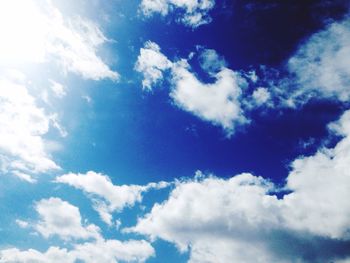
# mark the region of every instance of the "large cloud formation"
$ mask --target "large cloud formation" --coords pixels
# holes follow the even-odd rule
[[[350,259],[350,220],[350,206],[349,201],[350,172],[348,168],[350,157],[350,111],[346,111],[339,121],[330,126],[332,130],[343,137],[334,148],[322,148],[314,155],[307,157],[301,157],[292,163],[292,168],[284,188],[279,188],[266,179],[249,174],[241,174],[228,179],[223,179],[213,176],[206,177],[200,174],[193,180],[179,181],[167,200],[160,204],[155,204],[150,213],[139,219],[136,226],[126,230],[147,235],[153,239],[160,238],[174,243],[182,251],[190,250],[190,262],[324,262]],[[281,190],[290,192],[279,198],[275,194]]]
[[[170,96],[175,104],[180,108],[193,114],[204,120],[212,123],[223,128],[229,136],[232,134],[237,126],[244,124],[247,120],[244,115],[240,99],[242,90],[247,84],[240,74],[226,67],[225,63],[214,50],[204,50],[200,55],[201,68],[213,78],[215,82],[209,83],[202,82],[191,69],[190,65],[186,59],[181,59],[175,62],[171,62],[160,50],[160,48],[156,43],[148,41],[140,51],[135,67],[136,70],[143,74],[143,88],[151,89],[163,79],[165,71],[169,70],[171,74],[170,83],[171,87]]]

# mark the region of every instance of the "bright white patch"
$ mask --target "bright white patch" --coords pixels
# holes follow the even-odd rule
[[[90,171],[85,174],[77,174],[71,173],[60,176],[55,179],[55,182],[60,183],[64,183],[84,191],[93,201],[93,207],[99,214],[102,220],[109,225],[112,225],[112,212],[119,212],[126,206],[132,207],[137,202],[141,202],[142,198],[142,193],[146,192],[152,189],[160,189],[168,186],[167,182],[151,183],[143,186],[139,185],[114,185],[108,176]]]
[[[163,17],[167,15],[175,10],[178,11],[181,15],[177,20],[185,25],[190,27],[195,28],[201,25],[211,23],[211,18],[208,14],[215,4],[215,0],[142,0],[140,7],[145,16],[149,17],[155,13],[160,13]]]
[[[168,199],[161,204],[155,204],[150,213],[140,219],[135,227],[125,230],[149,235],[152,239],[159,238],[175,243],[182,252],[190,248],[191,254],[190,262],[307,262],[336,261],[339,253],[334,247],[334,243],[348,248],[350,241],[350,202],[350,168],[350,111],[347,111],[338,122],[332,124],[331,128],[344,137],[333,149],[322,149],[314,155],[309,157],[303,157],[293,162],[292,170],[287,179],[287,185],[283,188],[292,192],[279,199],[272,193],[279,190],[275,186],[265,179],[248,174],[241,174],[226,180],[212,176],[208,177],[198,176],[192,180],[178,182]]]
[[[0,46],[0,65],[16,65],[26,63],[40,63],[52,59],[58,61],[65,71],[75,72],[86,78],[96,80],[104,78],[110,78],[114,80],[118,79],[118,74],[110,69],[101,59],[97,54],[97,48],[107,40],[96,24],[78,17],[74,20],[63,17],[62,13],[48,1],[37,2],[32,0],[12,0],[10,1],[0,1],[0,33],[1,37]]]
[[[76,239],[89,239],[91,238],[96,239],[100,239],[99,228],[95,225],[91,224],[89,225],[83,226],[81,216],[78,208],[65,201],[64,201],[59,198],[52,198],[42,200],[37,202],[35,208],[38,213],[40,217],[40,221],[35,226],[36,230],[46,238],[51,236],[56,235],[65,240]]]

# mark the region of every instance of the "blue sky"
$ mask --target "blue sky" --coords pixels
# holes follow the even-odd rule
[[[350,262],[350,109],[350,17],[348,1],[308,1],[162,0],[113,1],[13,0],[0,2],[0,262],[69,262],[189,262],[193,263],[260,262]]]

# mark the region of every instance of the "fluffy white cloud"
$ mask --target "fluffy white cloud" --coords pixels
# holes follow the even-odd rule
[[[159,238],[175,243],[180,250],[185,251],[189,248],[191,253],[190,262],[325,262],[343,259],[350,256],[349,251],[345,248],[350,246],[350,205],[348,201],[350,197],[350,171],[349,167],[350,135],[350,111],[347,111],[338,122],[332,124],[330,128],[345,137],[332,149],[320,149],[314,156],[302,157],[294,161],[284,189],[290,191],[280,199],[273,193],[281,190],[265,179],[249,174],[241,174],[228,179],[221,179],[213,176],[207,177],[197,177],[193,180],[180,181],[165,202],[159,204],[155,204],[150,213],[139,219],[136,226],[125,230],[149,235],[152,239]]]
[[[35,99],[28,91],[25,85],[21,81],[2,77],[0,77],[0,160],[2,172],[10,172],[22,179],[31,182],[36,181],[30,176],[34,173],[46,172],[50,170],[58,169],[59,167],[51,158],[45,147],[45,143],[43,136],[48,132],[51,120],[42,108],[38,107]]]
[[[171,88],[170,96],[175,104],[182,109],[191,113],[206,121],[222,127],[230,136],[233,133],[236,126],[241,125],[247,122],[242,109],[240,101],[242,90],[247,84],[244,78],[238,73],[226,67],[225,61],[217,54],[215,50],[209,49],[202,50],[199,57],[201,68],[214,79],[214,83],[205,83],[198,79],[196,75],[192,72],[187,60],[183,59],[176,62],[172,62],[163,54],[162,54],[158,45],[152,42],[148,41],[141,50],[136,64],[135,69],[143,74],[144,78],[143,83],[144,88],[151,89],[154,84],[163,79],[163,72],[168,69],[172,75],[170,80]]]
[[[55,247],[51,247],[45,252],[41,252],[33,249],[21,250],[14,248],[0,250],[0,263],[17,263],[19,262],[24,263],[59,263],[63,262],[68,263],[80,262],[89,263],[107,263],[123,261],[124,262],[144,262],[149,258],[154,255],[154,249],[149,243],[143,240],[132,240],[123,242],[116,240],[102,240],[97,242],[75,245],[71,251],[64,248]]]
[[[151,189],[160,189],[168,186],[168,183],[164,182],[154,183],[150,183],[146,185],[114,185],[108,176],[91,171],[90,171],[85,174],[77,174],[71,173],[60,176],[55,179],[55,182],[67,184],[83,191],[93,200],[94,206],[103,221],[110,225],[112,224],[112,213],[120,211],[126,206],[131,207],[137,202],[141,202],[142,198],[142,193],[149,191]]]
[[[83,261],[83,262],[90,263],[99,262],[103,263],[118,262],[120,261],[125,262],[145,262],[149,258],[155,254],[153,247],[145,240],[131,240],[122,242],[117,240],[106,240],[93,243],[87,243],[75,246],[75,250],[70,253],[75,256],[74,257]]]
[[[334,97],[342,101],[348,101],[350,98],[350,19],[348,15],[343,21],[331,23],[326,29],[314,34],[304,43],[300,47],[294,56],[289,60],[288,65],[289,71],[296,76],[299,87],[296,95],[305,95],[310,96],[314,93],[323,96],[330,97]]]
[[[155,42],[147,41],[144,46],[145,47],[140,49],[140,54],[135,65],[135,70],[143,74],[143,79],[142,83],[143,89],[151,90],[152,86],[163,79],[163,71],[170,68],[172,64],[165,55],[161,53],[160,48]]]
[[[190,68],[187,62],[183,60],[175,64],[172,70],[173,77],[172,81],[173,87],[170,94],[171,97],[177,106],[199,117],[204,120],[209,121],[224,128],[228,135],[233,134],[236,125],[241,125],[247,121],[243,114],[240,103],[241,87],[245,85],[245,81],[241,78],[239,74],[227,68],[222,68],[219,72],[214,75],[215,79],[215,83],[202,83],[190,70]]]
[[[0,30],[1,34],[0,53],[0,65],[46,62],[52,59],[60,64],[64,70],[79,74],[86,78],[96,80],[104,78],[118,79],[118,74],[110,69],[97,54],[97,50],[99,46],[107,41],[107,39],[97,25],[92,22],[78,17],[74,19],[70,19],[66,17],[53,5],[51,1],[37,1],[29,0],[24,2],[20,0],[15,0],[11,1],[1,1],[0,6]]]
[[[144,15],[149,17],[155,13],[160,13],[163,17],[171,13],[176,12],[180,13],[180,17],[177,18],[177,22],[179,22],[185,25],[190,27],[195,28],[201,25],[206,24],[211,22],[211,18],[208,14],[215,4],[215,0],[142,0],[140,7]]]
[[[43,199],[36,203],[35,208],[40,217],[40,221],[35,225],[35,229],[46,238],[56,235],[65,240],[74,239],[89,239],[91,238],[96,239],[100,238],[100,230],[97,226],[92,224],[84,226],[82,224],[82,220],[79,209],[67,202],[60,199],[52,197],[48,199]]]
[[[150,243],[144,240],[134,240],[122,241],[110,239],[106,241],[100,233],[100,229],[94,225],[82,225],[82,220],[79,209],[69,203],[58,198],[52,198],[42,200],[36,203],[35,208],[41,218],[38,223],[33,226],[46,238],[56,235],[66,241],[65,244],[69,245],[69,249],[57,247],[49,247],[47,251],[43,252],[34,249],[20,250],[17,248],[12,248],[0,250],[0,262],[3,263],[38,263],[79,262],[92,263],[99,262],[103,263],[118,262],[144,262],[150,257],[154,256],[155,252]],[[29,226],[28,222],[20,220],[15,220],[19,226],[24,228]],[[78,241],[90,239],[88,242],[76,243]]]

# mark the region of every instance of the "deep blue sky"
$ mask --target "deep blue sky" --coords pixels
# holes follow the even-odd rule
[[[56,177],[69,172],[80,173],[94,171],[106,174],[115,185],[130,184],[141,185],[162,181],[172,182],[182,178],[192,178],[197,170],[226,179],[244,172],[262,177],[283,187],[286,179],[291,170],[291,164],[297,157],[314,155],[321,147],[333,148],[342,137],[329,130],[328,124],[337,120],[349,106],[346,101],[311,93],[310,99],[294,107],[279,106],[255,108],[245,113],[251,123],[238,126],[231,137],[224,129],[179,107],[168,93],[174,87],[169,70],[164,73],[163,80],[155,84],[151,90],[142,90],[143,75],[135,70],[135,64],[147,40],[158,44],[163,54],[172,62],[188,57],[192,51],[196,55],[190,60],[191,72],[203,83],[215,83],[215,78],[199,66],[198,60],[199,50],[213,49],[224,59],[228,68],[243,75],[254,70],[259,77],[258,83],[251,83],[245,88],[251,92],[259,86],[269,89],[272,83],[282,86],[282,81],[288,80],[290,92],[303,88],[287,67],[288,60],[307,43],[312,35],[348,17],[349,1],[324,1],[320,0],[288,1],[269,0],[265,1],[216,0],[214,8],[208,12],[212,22],[193,28],[175,21],[182,11],[176,10],[166,16],[154,15],[146,18],[140,11],[140,1],[89,1],[81,0],[74,2],[63,0],[53,2],[66,18],[85,17],[97,24],[106,38],[102,46],[93,50],[111,70],[118,72],[120,79],[114,81],[105,76],[97,80],[78,71],[63,69],[60,62],[21,63],[9,62],[0,63],[0,77],[4,76],[8,69],[14,68],[26,75],[29,93],[35,99],[35,103],[46,112],[57,113],[60,125],[67,131],[68,136],[60,136],[59,129],[51,128],[40,136],[44,138],[50,156],[62,169],[42,172],[29,171],[36,179],[37,183],[31,184],[11,175],[11,169],[1,169],[0,184],[0,249],[16,247],[22,250],[33,248],[42,252],[53,245],[72,248],[74,244],[61,240],[58,236],[45,238],[36,231],[36,222],[40,219],[35,205],[39,200],[58,197],[79,208],[82,217],[99,226],[105,239],[148,239],[143,235],[125,233],[103,223],[92,206],[91,196],[69,186],[53,183]],[[119,212],[114,211],[114,219],[120,219],[124,228],[134,226],[141,217],[151,210],[155,202],[164,202],[175,185],[168,189],[152,190],[144,196],[142,205],[132,205]],[[190,256],[188,252],[181,254],[171,242],[160,239],[152,243],[157,255],[146,262],[186,262]],[[44,100],[42,91],[48,89],[51,78],[65,86],[66,94],[63,99],[49,97],[50,102]],[[20,158],[0,143],[0,157]],[[28,221],[29,227],[19,228],[16,219]],[[50,59],[60,56],[55,53],[49,55]],[[7,122],[8,127],[12,127],[13,123]]]

